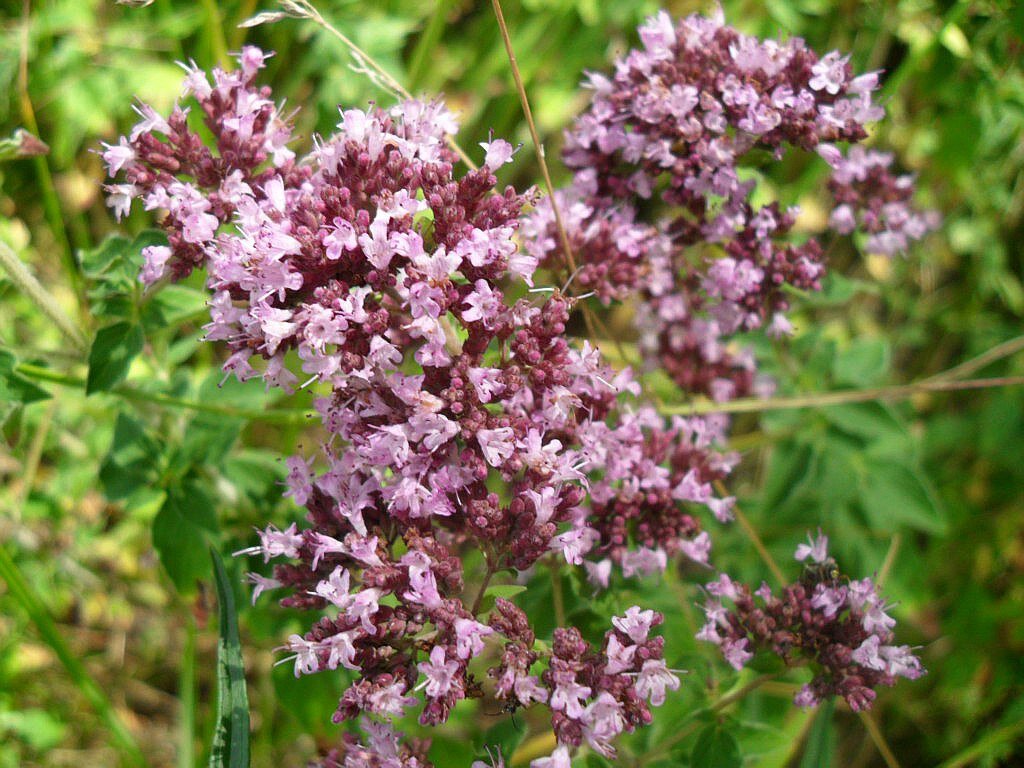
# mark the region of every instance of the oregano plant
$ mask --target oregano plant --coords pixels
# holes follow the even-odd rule
[[[648,726],[688,671],[670,665],[672,639],[658,633],[664,615],[638,604],[604,617],[604,628],[575,626],[555,604],[556,624],[541,633],[525,598],[537,570],[575,570],[597,595],[691,561],[707,593],[699,639],[719,646],[723,663],[740,671],[761,653],[813,672],[792,703],[807,708],[841,696],[854,711],[869,709],[878,689],[925,672],[913,649],[901,644],[885,599],[870,578],[852,579],[829,555],[824,533],[798,544],[789,584],[751,588],[715,568],[714,533],[741,514],[726,483],[741,457],[729,449],[728,402],[773,389],[738,334],[790,335],[790,305],[822,287],[828,259],[819,240],[795,233],[800,212],[760,190],[761,167],[796,151],[820,157],[834,202],[828,221],[836,237],[855,235],[871,253],[900,254],[938,224],[936,215],[913,208],[913,178],[895,173],[893,156],[859,146],[885,111],[874,99],[879,73],[855,74],[841,52],[818,55],[798,39],[762,40],[742,34],[717,15],[673,19],[662,11],[639,28],[642,46],[618,58],[612,75],[588,74],[591,103],[567,131],[563,159],[574,175],[572,186],[550,195],[498,185],[518,147],[494,137],[475,152],[458,148],[458,118],[440,100],[404,98],[393,105],[342,105],[336,133],[304,142],[260,75],[271,53],[247,45],[231,69],[186,67],[182,103],[167,116],[139,103],[140,123],[102,155],[112,178],[107,201],[120,218],[137,202],[154,212],[167,241],[143,247],[139,279],[150,291],[204,269],[211,299],[205,341],[227,350],[224,375],[315,394],[315,419],[304,453],[288,457],[287,497],[306,511],[302,526],[273,519],[238,557],[251,557],[253,597],[274,593],[287,608],[313,612],[308,629],[281,639],[281,658],[297,675],[349,673],[332,720],[362,724],[322,757],[323,766],[429,766],[426,741],[403,741],[393,723],[411,713],[423,725],[440,727],[468,700],[494,700],[508,713],[545,711],[555,737],[548,754],[532,759],[532,768],[565,768],[584,751],[614,761],[620,735]],[[611,365],[591,332],[609,304],[631,301],[639,334],[640,369]],[[127,321],[103,329],[93,347],[89,388],[111,388],[140,346]],[[707,398],[704,415],[668,415],[646,381],[660,369],[674,384],[678,401]],[[694,756],[735,752],[729,733],[714,729],[701,735]],[[224,646],[221,697],[235,697],[236,648]],[[227,641],[237,644],[222,566],[216,566]],[[217,755],[225,756],[238,722],[218,729]],[[495,744],[486,751],[491,766],[512,759]],[[284,15],[309,15],[305,4],[289,4]]]

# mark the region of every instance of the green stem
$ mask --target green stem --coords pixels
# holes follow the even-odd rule
[[[553,610],[554,610],[557,626],[562,627],[566,627],[566,614],[562,589],[560,562],[556,558],[551,561],[550,573],[552,588]]]
[[[195,672],[196,640],[196,627],[192,616],[187,616],[185,622],[185,642],[179,674],[179,692],[180,709],[179,740],[177,768],[195,768],[195,729],[196,707]]]
[[[262,421],[276,423],[300,423],[314,416],[315,412],[296,409],[274,409],[258,410],[238,408],[184,399],[159,393],[143,391],[126,385],[120,385],[111,392],[131,401],[147,402],[164,407],[178,408],[254,421]],[[36,380],[80,388],[85,387],[85,379],[68,374],[64,374],[47,368],[19,362],[14,369],[19,374]]]
[[[415,92],[421,83],[427,61],[440,39],[445,29],[449,0],[435,0],[435,9],[418,40],[412,55],[409,67],[409,90]]]
[[[223,21],[216,0],[201,0],[205,13],[204,25],[209,36],[211,45],[216,62],[221,66],[226,68],[231,66],[228,53],[228,48],[223,27]]]
[[[471,612],[474,617],[478,615],[482,601],[491,580],[497,570],[490,556],[485,553],[486,567],[486,571],[472,607]]]
[[[0,543],[0,575],[7,584],[11,595],[27,614],[42,638],[53,651],[79,690],[92,706],[106,726],[113,740],[122,750],[129,764],[136,766],[146,766],[147,762],[135,739],[120,718],[101,687],[95,682],[79,659],[66,643],[44,603],[25,578],[4,545]]]

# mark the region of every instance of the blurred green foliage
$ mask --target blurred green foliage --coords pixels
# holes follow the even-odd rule
[[[283,399],[221,378],[218,350],[199,343],[205,308],[200,277],[144,298],[132,277],[149,218],[136,211],[123,237],[102,202],[99,140],[113,141],[133,123],[133,97],[167,110],[179,93],[177,60],[195,59],[204,68],[247,39],[277,52],[267,73],[277,95],[297,107],[301,134],[331,131],[338,106],[391,101],[361,73],[338,41],[307,22],[287,21],[242,31],[235,24],[272,5],[159,0],[144,9],[93,0],[7,2],[0,41],[0,137],[24,127],[50,144],[50,155],[0,164],[0,238],[14,249],[91,340],[86,361],[9,281],[0,276],[0,472],[3,478],[0,543],[46,602],[67,642],[101,685],[155,767],[201,763],[214,722],[217,633],[206,543],[228,553],[251,544],[252,527],[298,514],[280,495],[281,456],[312,440],[302,417],[309,393]],[[845,571],[867,574],[884,569],[905,642],[921,645],[929,676],[882,693],[873,714],[903,766],[1024,763],[1024,400],[1018,388],[962,394],[927,394],[899,404],[870,403],[738,417],[736,443],[745,457],[733,489],[776,558],[784,564],[805,532],[819,526],[830,535]],[[748,33],[802,35],[814,48],[851,50],[856,71],[883,68],[889,117],[876,136],[919,176],[924,202],[942,211],[946,226],[904,261],[866,259],[844,244],[832,250],[833,274],[823,295],[797,302],[797,337],[785,344],[756,343],[782,394],[913,381],[951,367],[1024,332],[1024,39],[1024,5],[1010,2],[727,0],[726,17]],[[572,623],[597,635],[611,614],[637,602],[665,611],[670,665],[692,670],[651,727],[622,744],[628,766],[869,766],[885,764],[860,721],[847,711],[800,712],[789,703],[799,672],[766,684],[734,705],[716,710],[711,705],[775,667],[734,674],[695,640],[697,584],[707,574],[692,569],[669,573],[662,584],[623,583],[596,598],[575,574],[538,575],[515,600],[545,621],[558,588]],[[350,0],[319,3],[321,11],[415,92],[444,93],[465,124],[460,143],[470,149],[494,134],[529,143],[490,3]],[[0,584],[0,766],[118,765],[123,756],[8,589]],[[587,100],[577,85],[584,69],[601,69],[635,42],[634,25],[658,4],[588,0],[509,0],[505,12],[539,126],[554,159],[563,127]],[[298,766],[339,734],[329,718],[345,680],[328,674],[295,680],[287,668],[272,668],[272,648],[307,619],[265,604],[238,606],[250,683],[254,766]],[[515,765],[551,750],[544,722],[465,706],[433,743],[439,767],[469,765],[467,745],[521,745]],[[785,201],[802,203],[808,230],[822,227],[816,168],[796,158],[770,179]],[[754,581],[769,575],[739,530],[716,529],[717,563]],[[529,186],[540,177],[524,151],[506,181]],[[982,369],[980,375],[1024,375],[1019,354]],[[628,309],[610,318],[614,331],[629,340]],[[669,2],[673,14],[708,9],[695,2]],[[248,418],[270,407],[273,418]],[[237,584],[242,564],[229,562]],[[588,768],[607,764],[590,754]]]

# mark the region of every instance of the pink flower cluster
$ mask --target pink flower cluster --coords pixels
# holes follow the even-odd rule
[[[806,664],[814,670],[814,678],[797,693],[794,702],[800,706],[813,706],[827,697],[841,695],[855,712],[871,707],[878,685],[893,686],[898,676],[915,680],[925,672],[910,647],[893,645],[895,623],[870,577],[857,581],[843,577],[827,553],[827,537],[820,536],[798,546],[795,557],[800,561],[810,560],[800,581],[784,588],[777,597],[765,583],[755,591],[721,573],[718,580],[707,585],[709,596],[704,605],[706,623],[696,637],[718,645],[726,661],[738,671],[761,649],[775,654],[789,665]]]
[[[547,555],[578,566],[592,552],[591,579],[607,586],[613,561],[628,575],[662,569],[677,550],[706,563],[711,540],[679,504],[700,504],[726,517],[729,501],[714,498],[708,483],[727,474],[734,460],[713,450],[721,431],[701,420],[679,420],[668,428],[653,412],[619,409],[619,395],[639,392],[629,373],[610,370],[591,346],[571,347],[564,333],[574,301],[557,293],[541,302],[506,297],[508,286],[530,285],[537,261],[512,240],[531,193],[497,192],[494,172],[514,154],[502,139],[484,143],[484,166],[457,177],[447,140],[458,126],[440,103],[405,102],[390,110],[345,110],[336,132],[299,160],[288,148],[290,128],[255,78],[267,55],[246,47],[235,72],[188,70],[185,91],[197,101],[216,148],[207,147],[181,107],[165,120],[143,105],[143,120],[127,138],[103,152],[110,172],[125,180],[108,188],[119,214],[136,198],[163,215],[169,245],[147,248],[141,279],[148,284],[205,267],[213,294],[207,338],[231,349],[225,371],[287,390],[312,385],[326,438],[315,455],[290,457],[287,495],[307,510],[307,526],[268,527],[247,554],[287,559],[269,576],[250,574],[256,592],[287,587],[283,603],[331,613],[284,646],[297,675],[346,668],[359,674],[339,702],[336,721],[367,714],[390,718],[423,701],[422,724],[443,723],[459,700],[485,696],[484,686],[469,670],[469,661],[493,648],[494,695],[517,706],[547,705],[564,745],[588,744],[610,755],[614,736],[644,723],[676,681],[661,659],[661,642],[646,637],[658,616],[632,608],[595,652],[567,628],[551,653],[537,651],[525,614],[505,600],[486,616],[482,588],[465,589],[462,556],[482,552],[488,574],[526,571]],[[538,662],[550,665],[540,677],[530,671]],[[376,731],[370,743],[388,741]]]
[[[697,510],[729,522],[735,500],[714,492],[739,459],[721,450],[728,424],[724,417],[666,419],[629,398],[641,394],[629,371],[614,372],[588,342],[573,346],[565,333],[577,298],[529,291],[538,265],[551,265],[559,248],[549,203],[522,216],[537,195],[498,188],[495,174],[515,153],[508,141],[485,141],[483,166],[459,175],[450,143],[458,123],[440,102],[405,101],[391,109],[343,110],[336,132],[297,158],[290,122],[256,79],[268,55],[247,46],[233,72],[187,66],[184,92],[199,109],[176,107],[167,119],[140,104],[141,120],[128,137],[105,147],[110,205],[122,217],[136,199],[160,216],[169,243],[145,249],[141,280],[149,286],[205,268],[212,296],[207,338],[230,349],[224,371],[290,392],[311,387],[324,438],[311,454],[288,458],[287,495],[306,511],[305,523],[259,531],[260,544],[240,552],[276,561],[272,575],[249,574],[255,594],[284,588],[283,604],[320,611],[324,617],[282,646],[297,676],[342,668],[356,673],[336,708],[335,721],[362,719],[365,737],[350,736],[321,763],[330,768],[427,767],[426,744],[404,744],[386,722],[416,707],[423,725],[443,724],[461,700],[494,697],[510,707],[547,707],[559,746],[533,768],[568,768],[572,750],[584,744],[610,758],[616,737],[644,725],[680,682],[664,661],[660,614],[633,606],[592,644],[576,628],[558,627],[545,645],[520,607],[485,591],[493,578],[522,578],[545,557],[584,567],[592,584],[608,588],[615,568],[627,577],[661,572],[678,553],[707,566],[711,545]],[[638,295],[646,349],[684,389],[725,400],[751,392],[758,383],[753,357],[728,343],[733,333],[760,328],[786,333],[787,288],[817,289],[824,268],[816,241],[792,242],[795,211],[752,204],[754,183],[741,168],[754,149],[815,148],[832,164],[836,229],[863,228],[881,252],[899,251],[935,223],[908,207],[913,186],[876,153],[842,155],[830,142],[860,140],[880,111],[870,99],[877,77],[853,78],[837,53],[819,59],[796,39],[785,44],[747,39],[715,19],[691,17],[674,26],[663,13],[640,29],[645,48],[620,60],[613,80],[591,75],[594,103],[570,133],[565,157],[577,178],[557,196],[582,265],[572,280],[607,303]],[[869,582],[801,581],[776,598],[762,587],[760,609],[748,589],[724,576],[714,584],[703,638],[718,642],[730,663],[741,666],[758,646],[813,661],[821,670],[799,703],[837,693],[862,706],[877,684],[921,672],[910,652],[892,646],[891,623]],[[658,193],[655,223],[646,222],[633,203]],[[464,567],[471,557],[485,573],[467,588]]]
[[[817,150],[833,169],[828,185],[836,204],[830,215],[829,222],[831,228],[844,235],[859,230],[869,234],[865,249],[870,252],[891,255],[905,251],[912,241],[918,240],[940,223],[938,215],[935,211],[918,212],[911,207],[914,190],[914,178],[910,175],[894,175],[891,170],[894,155],[853,146],[846,157],[832,145],[823,144]]]
[[[825,269],[821,248],[814,238],[797,241],[792,235],[797,209],[782,209],[778,203],[755,205],[756,169],[765,154],[779,160],[787,147],[820,151],[834,168],[831,188],[839,204],[832,216],[833,227],[846,234],[858,226],[870,233],[869,250],[891,254],[902,250],[937,224],[935,215],[915,213],[908,205],[914,189],[909,177],[889,174],[890,156],[854,148],[847,158],[832,142],[858,142],[867,137],[866,125],[881,118],[884,112],[872,99],[879,74],[852,75],[847,58],[834,51],[820,58],[797,37],[781,42],[744,36],[717,17],[691,16],[675,23],[662,11],[639,29],[643,46],[618,59],[613,77],[591,74],[592,104],[567,133],[564,160],[575,172],[573,185],[559,195],[571,240],[583,263],[577,279],[606,302],[637,292],[644,301],[638,316],[645,351],[686,391],[726,400],[752,393],[757,384],[753,357],[727,344],[735,333],[763,328],[775,336],[790,333],[788,289],[819,290]],[[543,263],[556,253],[550,204],[542,204],[523,230],[534,233],[528,252]],[[654,224],[638,220],[633,201],[657,197],[658,205],[644,204]]]

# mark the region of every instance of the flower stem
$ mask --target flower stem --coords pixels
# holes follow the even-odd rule
[[[262,421],[276,423],[300,423],[316,415],[315,412],[298,409],[271,409],[259,410],[238,408],[185,399],[154,392],[149,392],[121,384],[110,392],[132,401],[147,402],[164,407],[185,409],[254,421]],[[13,370],[19,374],[35,380],[80,388],[85,386],[85,379],[42,367],[24,363],[18,363]]]
[[[478,615],[483,598],[491,580],[497,569],[493,563],[492,559],[485,552],[486,570],[478,592],[472,606],[471,612],[474,617]]]
[[[734,518],[751,541],[762,560],[771,572],[780,587],[788,582],[782,570],[766,547],[760,536],[737,504],[733,509]],[[727,490],[720,480],[715,482],[715,487],[723,496],[727,496]]]
[[[857,714],[864,725],[869,735],[879,751],[888,768],[901,768],[900,764],[873,717],[870,712],[862,711]]]

